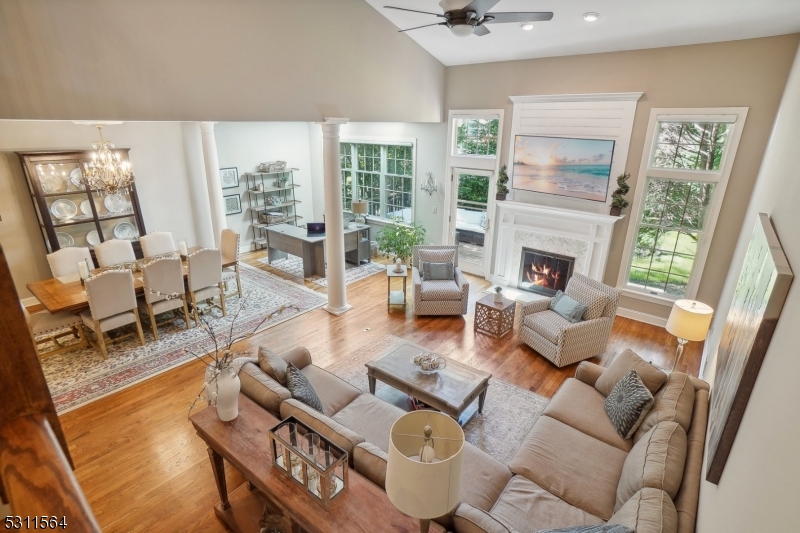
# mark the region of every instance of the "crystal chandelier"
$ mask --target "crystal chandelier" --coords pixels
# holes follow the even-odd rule
[[[113,142],[104,140],[102,134],[102,126],[98,125],[100,140],[92,143],[93,152],[91,156],[91,162],[84,163],[82,178],[83,184],[111,195],[116,194],[134,184],[134,175],[128,160],[122,161],[119,152],[112,153],[111,149],[115,148]]]

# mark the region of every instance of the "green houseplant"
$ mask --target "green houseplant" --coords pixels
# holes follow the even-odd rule
[[[377,234],[376,239],[379,250],[386,255],[392,255],[396,259],[398,258],[405,262],[412,256],[413,246],[423,244],[424,242],[425,230],[421,225],[414,223],[407,224],[396,220],[389,225],[385,227]]]
[[[631,176],[629,173],[625,173],[618,176],[616,179],[618,187],[612,194],[612,202],[610,211],[610,215],[617,216],[621,214],[622,209],[626,208],[630,203],[624,198],[630,190],[630,187],[627,183]]]
[[[509,179],[507,172],[507,165],[503,165],[500,169],[498,175],[496,191],[496,200],[505,200],[507,195],[509,191],[507,184]]]

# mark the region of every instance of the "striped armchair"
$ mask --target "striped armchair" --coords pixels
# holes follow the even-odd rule
[[[414,300],[414,315],[467,315],[469,285],[466,279],[458,267],[458,251],[457,246],[418,245],[413,247],[412,258],[412,268]],[[436,262],[454,262],[454,280],[422,280],[420,272],[420,265],[421,261]]]
[[[568,283],[564,293],[588,307],[583,320],[573,324],[549,308],[552,298],[542,299],[523,305],[519,337],[528,345],[558,367],[566,366],[602,354],[606,348],[616,314],[620,294],[620,290],[579,274],[574,274]]]

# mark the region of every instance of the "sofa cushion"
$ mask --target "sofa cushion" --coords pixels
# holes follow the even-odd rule
[[[516,529],[508,527],[500,522],[489,513],[465,503],[461,503],[456,509],[453,518],[454,528],[457,533],[517,533]]]
[[[313,386],[301,371],[291,364],[288,364],[286,374],[286,387],[290,392],[293,398],[298,400],[321,413],[324,413],[322,404]]]
[[[695,389],[688,375],[680,372],[672,372],[668,377],[665,385],[659,390],[654,399],[654,403],[652,408],[645,418],[634,436],[635,443],[656,424],[662,421],[676,421],[688,433],[692,419],[695,397]]]
[[[544,414],[623,451],[628,452],[633,445],[633,441],[624,439],[617,433],[605,411],[604,406],[605,397],[593,387],[575,378],[569,378],[564,382],[543,411]]]
[[[331,417],[334,420],[359,434],[366,440],[386,452],[388,451],[389,437],[390,431],[394,422],[406,412],[403,410],[370,394],[361,394]]]
[[[644,384],[651,393],[654,395],[667,379],[667,374],[641,358],[632,351],[628,349],[617,355],[609,366],[597,380],[594,387],[604,396],[608,396],[615,384],[631,370],[635,370]]]
[[[579,302],[561,291],[558,291],[551,301],[549,307],[549,309],[555,312],[573,324],[581,321],[588,308],[588,306]]]
[[[280,415],[282,419],[293,416],[308,426],[314,431],[348,452],[350,466],[353,464],[353,448],[363,442],[364,438],[360,435],[323,414],[294,399],[289,399],[282,402],[280,406]]]
[[[674,505],[668,494],[663,491],[652,488],[645,488],[635,494],[609,519],[608,523],[623,525],[629,527],[639,533],[678,533],[678,518]]]
[[[264,346],[259,347],[258,356],[258,365],[264,373],[279,383],[285,385],[286,374],[287,368],[287,364],[285,360]]]
[[[241,387],[241,391],[258,404],[277,416],[280,414],[280,405],[282,401],[291,398],[291,392],[273,379],[266,375],[256,364],[250,363],[245,363],[239,373]]]
[[[522,532],[535,532],[543,529],[582,525],[589,525],[602,524],[603,520],[572,505],[550,493],[535,483],[522,476],[514,476],[510,481],[490,512],[493,517],[502,524]]]
[[[557,313],[549,309],[547,310],[535,313],[525,316],[523,324],[537,333],[553,344],[557,344],[560,333],[572,323]]]
[[[583,315],[583,320],[591,320],[602,317],[604,314],[605,308],[609,302],[609,297],[600,290],[585,283],[575,276],[568,283],[565,293],[572,298],[587,306],[587,309]]]
[[[329,416],[333,415],[346,405],[362,394],[361,391],[338,377],[325,370],[314,365],[309,365],[302,369],[302,373],[308,380],[314,388],[321,401],[323,413]]]
[[[548,416],[540,416],[509,463],[512,472],[522,475],[568,503],[602,519],[606,520],[613,514],[617,488],[625,459],[627,455],[624,451],[600,441]]]
[[[631,370],[627,375],[618,381],[604,403],[605,410],[619,435],[626,439],[630,439],[649,411],[653,404],[653,397],[649,390],[645,387],[635,370]]]
[[[636,533],[633,529],[624,526],[613,524],[600,524],[602,525],[584,526],[579,526],[555,529],[540,530],[536,533]]]
[[[619,510],[627,500],[642,488],[653,488],[665,491],[672,499],[677,495],[683,477],[687,448],[686,434],[680,425],[675,422],[661,422],[655,426],[636,443],[625,460],[616,494],[615,512]]]
[[[388,456],[387,452],[383,450],[371,443],[366,441],[357,445],[353,451],[353,461],[355,470],[360,474],[368,479],[383,490],[385,490],[385,484]]]
[[[513,475],[508,467],[504,465],[494,458],[471,444],[465,442],[463,463],[465,467],[462,472],[461,501],[483,510],[491,509]]]
[[[461,300],[462,296],[461,291],[455,280],[424,280],[421,285],[420,295],[423,301],[456,301]]]

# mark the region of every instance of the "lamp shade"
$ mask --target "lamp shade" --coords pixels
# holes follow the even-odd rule
[[[690,300],[682,299],[674,302],[666,327],[667,331],[678,338],[690,341],[702,341],[706,338],[713,314],[713,309],[709,306],[703,303]]]
[[[393,505],[402,512],[412,517],[422,519],[433,519],[447,514],[459,504],[461,483],[464,443],[464,434],[457,422],[448,416],[434,411],[422,410],[408,413],[397,420],[391,428],[386,476],[386,492]],[[432,462],[420,462],[420,452],[425,442],[424,435],[424,426],[430,426],[434,457]]]
[[[365,215],[368,211],[368,205],[366,201],[353,200],[352,203],[352,212],[357,215]]]

